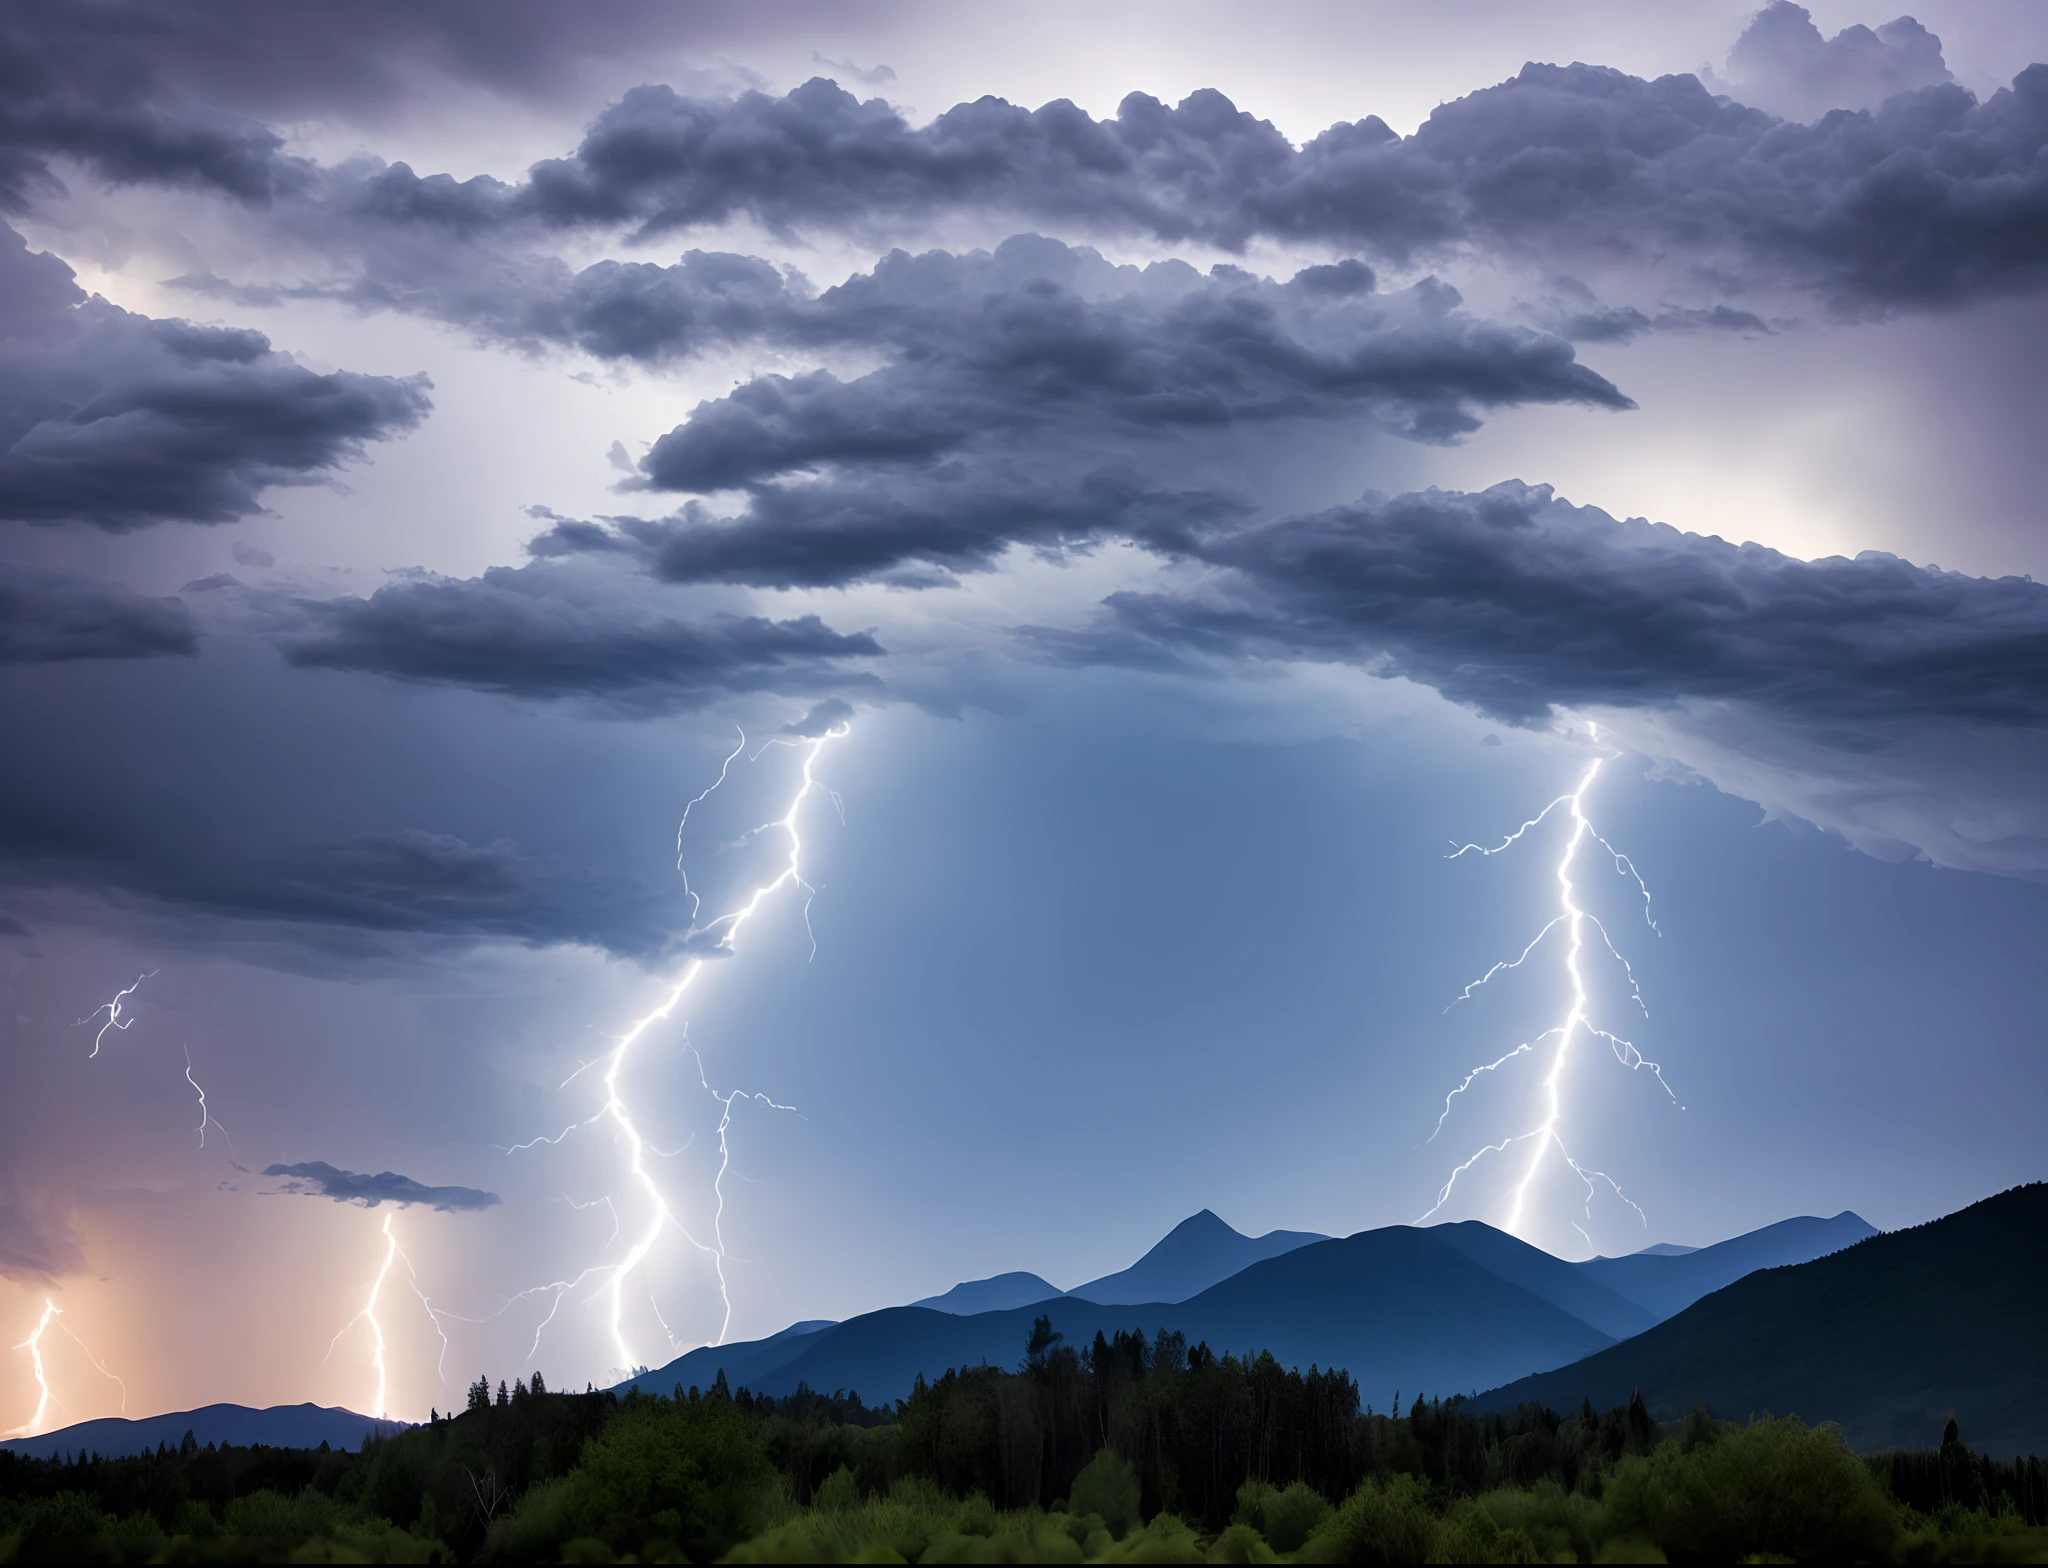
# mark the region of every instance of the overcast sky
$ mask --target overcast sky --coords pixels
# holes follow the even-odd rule
[[[206,1403],[375,1403],[366,1301],[379,1271],[392,1412],[447,1408],[479,1371],[577,1386],[708,1343],[906,1301],[1009,1268],[1068,1285],[1120,1267],[1203,1206],[1250,1233],[1479,1217],[1568,1257],[1715,1240],[1801,1212],[1909,1225],[2042,1173],[2040,952],[2048,938],[2048,448],[2048,11],[1975,0],[1888,14],[1782,4],[1045,5],[1013,18],[920,4],[183,6],[116,0],[0,16],[0,951],[9,1091],[0,1101],[0,1328],[63,1309],[43,1348],[58,1421]],[[0,1430],[34,1419],[30,1356],[0,1361]]]

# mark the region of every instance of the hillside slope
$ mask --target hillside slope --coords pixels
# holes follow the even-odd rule
[[[1764,1411],[1837,1422],[1857,1447],[1930,1446],[1953,1410],[1970,1445],[1999,1456],[2048,1448],[2048,1183],[2016,1188],[1925,1226],[1871,1237],[1848,1249],[1804,1263],[1750,1274],[1650,1330],[1572,1365],[1512,1382],[1474,1400],[1478,1409],[1498,1409],[1533,1400],[1558,1410],[1625,1403],[1638,1386],[1653,1416],[1672,1420],[1703,1401],[1715,1415],[1737,1418]]]
[[[1656,1321],[1668,1318],[1707,1295],[1757,1270],[1806,1262],[1857,1244],[1878,1232],[1851,1211],[1826,1219],[1808,1216],[1786,1220],[1708,1247],[1675,1252],[1650,1249],[1625,1257],[1595,1259],[1572,1265],[1588,1278],[1647,1309]]]

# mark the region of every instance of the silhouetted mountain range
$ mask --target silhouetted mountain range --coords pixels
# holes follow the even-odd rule
[[[1009,1272],[986,1279],[961,1283],[941,1295],[925,1298],[911,1305],[959,1315],[971,1315],[983,1312],[1005,1310],[1058,1297],[1064,1293],[1038,1275],[1027,1272]]]
[[[1347,1368],[1360,1381],[1364,1399],[1375,1403],[1396,1390],[1466,1393],[1582,1358],[1654,1327],[1663,1301],[1687,1302],[1765,1261],[1831,1250],[1872,1233],[1855,1215],[1794,1221],[1705,1249],[1656,1248],[1627,1258],[1568,1263],[1479,1222],[1370,1230],[1338,1241],[1285,1230],[1247,1238],[1206,1209],[1175,1228],[1132,1267],[1062,1295],[1038,1275],[1018,1272],[965,1283],[936,1298],[827,1325],[798,1325],[769,1340],[698,1350],[635,1381],[653,1390],[712,1384],[722,1369],[730,1385],[780,1395],[803,1383],[821,1391],[856,1390],[871,1401],[902,1397],[920,1373],[929,1379],[962,1364],[1016,1365],[1033,1318],[1042,1312],[1076,1346],[1119,1329],[1176,1330],[1221,1352],[1270,1350],[1283,1364]],[[1163,1293],[1148,1302],[1125,1299],[1133,1280]],[[1621,1290],[1604,1277],[1620,1265]]]
[[[188,1411],[137,1419],[107,1418],[88,1421],[32,1437],[7,1440],[0,1448],[34,1458],[91,1453],[113,1458],[155,1450],[160,1443],[176,1449],[189,1431],[198,1444],[316,1449],[324,1442],[334,1449],[355,1450],[368,1432],[389,1433],[404,1429],[409,1423],[368,1417],[340,1408],[307,1403],[259,1409],[232,1404],[215,1404]]]
[[[1803,1217],[1789,1219],[1706,1248],[1666,1251],[1651,1249],[1621,1258],[1596,1258],[1575,1267],[1616,1293],[1646,1308],[1657,1321],[1670,1317],[1705,1296],[1757,1270],[1800,1263],[1852,1246],[1878,1233],[1873,1226],[1847,1210],[1830,1219]]]
[[[1069,1294],[1102,1305],[1154,1302],[1179,1303],[1257,1263],[1329,1238],[1320,1234],[1276,1230],[1256,1238],[1243,1235],[1206,1208],[1179,1224],[1132,1266],[1075,1287]]]
[[[1481,1396],[1476,1407],[1493,1410],[1532,1400],[1563,1411],[1589,1398],[1597,1408],[1626,1401],[1638,1387],[1653,1417],[1671,1420],[1703,1402],[1716,1416],[1739,1419],[1763,1411],[1838,1422],[1856,1447],[1932,1445],[1952,1411],[1968,1444],[1999,1455],[2048,1447],[2048,1183],[2020,1187],[1914,1229],[1875,1235],[1825,1257],[1751,1273],[1635,1338],[1566,1367],[1517,1380]]]

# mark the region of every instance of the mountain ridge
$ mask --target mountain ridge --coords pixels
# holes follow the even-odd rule
[[[1565,1367],[1524,1377],[1476,1396],[1472,1407],[1490,1411],[1533,1400],[1556,1410],[1625,1402],[1637,1388],[1656,1419],[1674,1419],[1702,1402],[1716,1415],[1738,1419],[1767,1410],[1838,1423],[1857,1447],[1931,1445],[1952,1412],[1970,1445],[1992,1453],[2048,1449],[2048,1337],[2040,1332],[2041,1302],[2048,1299],[2048,1183],[2010,1189],[1921,1226],[1875,1234],[1849,1247],[1805,1262],[1756,1271],[1702,1299],[1644,1333]]]

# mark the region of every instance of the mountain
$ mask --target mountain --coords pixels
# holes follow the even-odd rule
[[[2048,1336],[2042,1333],[2043,1302],[2048,1300],[2048,1183],[2017,1188],[1915,1229],[1877,1235],[1813,1261],[1751,1273],[1639,1336],[1562,1369],[1523,1378],[1478,1397],[1474,1409],[1500,1409],[1531,1401],[1567,1411],[1589,1398],[1599,1409],[1626,1402],[1637,1387],[1655,1418],[1673,1420],[1703,1401],[1715,1415],[1738,1419],[1763,1410],[1838,1423],[1856,1447],[1933,1446],[1952,1411],[1967,1443],[1996,1455],[2048,1450]]]
[[[1366,1400],[1381,1403],[1396,1389],[1451,1393],[1488,1387],[1524,1372],[1564,1365],[1614,1343],[1615,1336],[1576,1314],[1583,1310],[1608,1321],[1636,1321],[1642,1311],[1535,1248],[1470,1222],[1426,1229],[1398,1226],[1287,1248],[1178,1303],[1097,1303],[1078,1294],[967,1317],[922,1306],[888,1308],[801,1336],[696,1351],[635,1382],[653,1391],[713,1383],[722,1368],[731,1387],[781,1395],[804,1383],[819,1391],[856,1390],[871,1402],[905,1396],[918,1374],[934,1379],[948,1368],[985,1363],[1009,1367],[1019,1363],[1034,1316],[1042,1312],[1077,1348],[1118,1329],[1175,1330],[1222,1353],[1270,1350],[1284,1365],[1345,1367],[1360,1381]]]
[[[1255,1239],[1241,1234],[1206,1208],[1178,1225],[1131,1267],[1080,1285],[1067,1294],[1102,1305],[1183,1301],[1257,1263],[1312,1243],[1331,1239],[1318,1234],[1275,1230]]]
[[[47,1433],[0,1443],[0,1448],[30,1457],[96,1452],[108,1458],[155,1450],[159,1443],[176,1448],[188,1431],[202,1447],[209,1444],[317,1449],[323,1441],[335,1449],[354,1450],[372,1430],[385,1434],[405,1429],[408,1423],[368,1417],[340,1408],[304,1404],[257,1409],[233,1404],[215,1404],[192,1410],[139,1419],[107,1418],[88,1421]]]
[[[1619,1341],[1653,1327],[1659,1316],[1586,1275],[1582,1268],[1520,1241],[1479,1221],[1465,1221],[1432,1227],[1432,1233],[1483,1268],[1526,1289]]]
[[[1669,1257],[1683,1256],[1701,1250],[1700,1248],[1670,1243],[1659,1243],[1640,1249],[1634,1256],[1646,1256]]]
[[[1026,1272],[1009,1272],[986,1279],[961,1283],[941,1295],[926,1298],[911,1305],[959,1315],[971,1315],[984,1312],[1005,1310],[1057,1298],[1064,1293],[1037,1275]]]
[[[1576,1265],[1587,1277],[1648,1310],[1657,1321],[1670,1317],[1703,1297],[1757,1270],[1806,1262],[1864,1241],[1878,1232],[1853,1212],[1845,1211],[1830,1219],[1807,1217],[1789,1219],[1712,1246],[1680,1252],[1654,1247],[1623,1258],[1597,1258]]]

